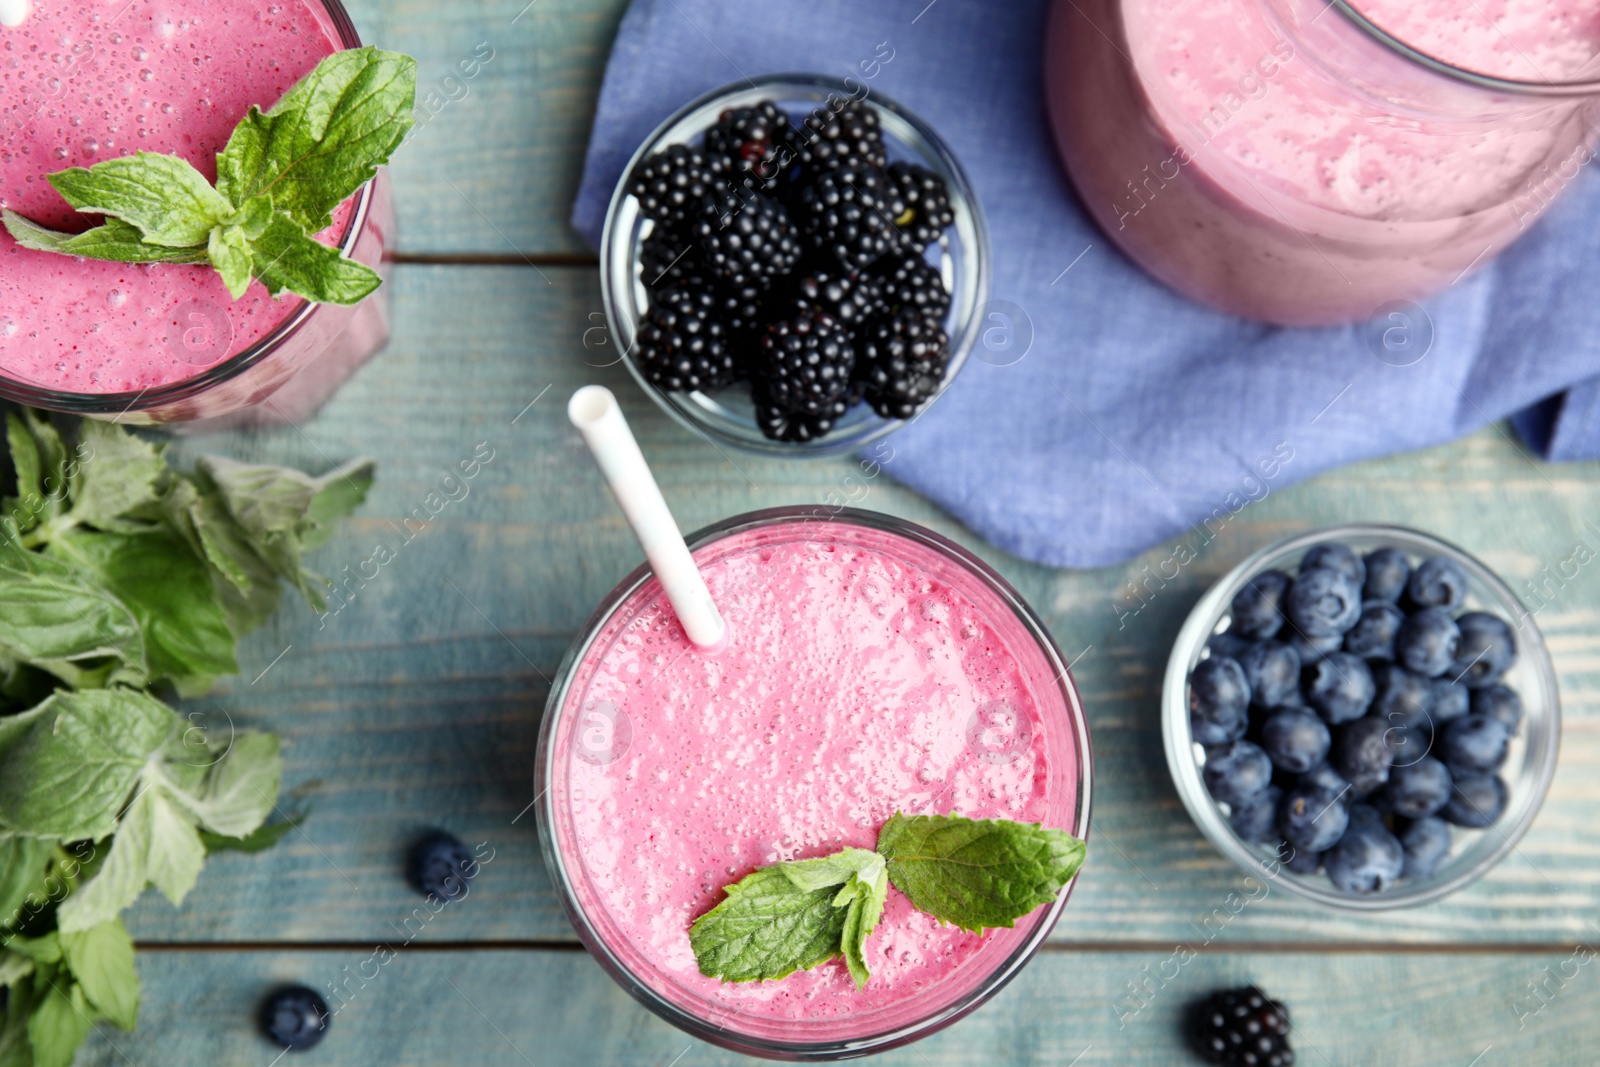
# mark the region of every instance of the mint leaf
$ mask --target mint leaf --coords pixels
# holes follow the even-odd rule
[[[136,1027],[140,990],[140,983],[134,960],[134,943],[120,919],[114,919],[85,931],[61,935],[64,958],[90,1004],[120,1029],[131,1031]]]
[[[93,419],[84,419],[78,430],[80,448],[86,449],[88,458],[80,464],[78,476],[72,483],[70,517],[75,521],[110,529],[118,528],[116,520],[133,510],[155,502],[158,497],[158,484],[167,471],[162,446],[138,436],[117,425]]]
[[[211,186],[202,174],[180,157],[140,152],[132,156],[103,161],[87,169],[73,168],[49,175],[49,182],[77,211],[112,216],[138,228],[147,244],[184,248],[204,244],[211,229],[232,214],[236,206]]]
[[[197,753],[197,746],[169,743],[163,754],[162,784],[167,795],[175,806],[212,833],[240,839],[259,829],[273,809],[280,785],[282,767],[277,736],[269,734],[242,731]]]
[[[0,947],[0,989],[14,986],[34,973],[35,965],[33,959]]]
[[[17,497],[8,503],[7,511],[13,516],[16,532],[25,532],[37,523],[37,509],[32,502],[43,495],[42,481],[43,477],[42,463],[38,447],[22,419],[15,411],[7,411],[6,416],[6,436],[17,484]]]
[[[82,989],[75,983],[67,983],[60,977],[46,984],[28,1022],[28,1037],[32,1047],[34,1067],[70,1067],[78,1049],[86,1038],[90,1026],[89,1007]]]
[[[28,1024],[34,1006],[31,983],[25,982],[10,988],[3,1013],[0,1017],[0,1067],[35,1067],[28,1033]]]
[[[208,258],[224,283],[233,299],[237,300],[244,295],[253,279],[253,250],[251,242],[242,229],[236,226],[216,226],[208,236],[207,251]]]
[[[218,158],[218,191],[236,206],[264,194],[306,234],[317,233],[331,225],[331,211],[371,179],[403,141],[414,120],[416,63],[411,57],[370,47],[342,51],[325,58],[266,113],[253,105]]]
[[[275,216],[265,232],[252,243],[252,271],[274,298],[286,289],[317,303],[348,305],[357,303],[379,287],[383,281],[376,272],[358,261],[346,258],[339,250],[322,244],[306,234],[296,222],[281,214]]]
[[[879,832],[878,852],[886,859],[889,879],[918,909],[970,932],[1012,927],[1014,920],[1053,900],[1081,866],[1085,853],[1085,843],[1061,830],[1005,820],[973,820],[958,816],[907,816],[896,813]]]
[[[124,815],[96,873],[80,885],[60,903],[56,915],[58,929],[65,934],[91,929],[114,918],[140,896],[149,881],[148,869],[151,835],[151,817],[148,788],[145,788]]]
[[[116,219],[110,219],[103,225],[78,234],[71,234],[47,229],[9,210],[0,211],[5,227],[21,247],[33,250],[107,261],[130,263],[194,264],[207,262],[206,250],[196,247],[170,247],[146,242],[139,228]]]
[[[129,666],[143,668],[144,642],[135,616],[91,575],[81,569],[10,544],[0,543],[0,650],[17,659],[32,663],[70,682],[79,676],[72,666],[83,661],[110,657]]]
[[[364,500],[374,480],[376,463],[367,459],[356,459],[313,480],[314,494],[300,529],[300,538],[303,548],[311,549],[326,543],[337,527],[338,520],[348,517]]]
[[[54,852],[54,842],[50,839],[0,833],[0,929],[14,926],[21,920],[23,908],[29,897],[40,894],[48,864]],[[0,985],[8,984],[0,980]]]
[[[202,830],[200,836],[208,855],[223,851],[235,851],[249,853],[265,851],[274,847],[292,830],[297,828],[304,820],[306,814],[299,814],[284,821],[265,823],[252,832],[241,837],[229,836]]]
[[[5,939],[3,945],[8,950],[22,955],[40,964],[56,964],[62,959],[59,935],[53,931],[35,938],[15,936]]]

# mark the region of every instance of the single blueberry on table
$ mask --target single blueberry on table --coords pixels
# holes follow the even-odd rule
[[[1363,599],[1391,602],[1397,602],[1404,593],[1411,571],[1410,561],[1404,552],[1392,547],[1382,547],[1364,556],[1366,577],[1363,587]]]
[[[1461,634],[1448,609],[1440,607],[1430,607],[1409,615],[1402,623],[1395,642],[1396,660],[1413,673],[1429,678],[1443,675],[1456,660]]]
[[[1453,612],[1460,607],[1465,598],[1469,582],[1464,570],[1455,560],[1436,556],[1424,560],[1411,575],[1406,586],[1405,605],[1410,611],[1430,607],[1441,607]]]
[[[1238,660],[1249,688],[1251,703],[1260,708],[1271,708],[1282,704],[1298,687],[1301,664],[1298,655],[1287,645],[1273,641],[1261,641],[1251,646]]]
[[[1308,701],[1329,723],[1336,724],[1358,719],[1366,713],[1376,694],[1375,679],[1367,663],[1356,655],[1333,651],[1305,670],[1305,694]]]
[[[1404,865],[1404,853],[1400,840],[1378,819],[1356,821],[1352,818],[1348,830],[1323,858],[1325,872],[1337,888],[1346,893],[1364,895],[1383,891],[1399,877]]]
[[[1323,853],[1341,838],[1347,828],[1349,816],[1347,797],[1314,787],[1296,786],[1285,797],[1279,810],[1278,829],[1286,841],[1299,852]]]
[[[1389,780],[1382,793],[1388,808],[1398,815],[1412,819],[1419,819],[1436,814],[1450,799],[1452,788],[1452,776],[1443,762],[1430,756],[1425,756],[1415,762],[1408,764],[1397,764],[1391,768]]]
[[[1486,828],[1501,817],[1507,802],[1508,791],[1504,781],[1495,775],[1456,776],[1453,786],[1451,799],[1438,814],[1446,822],[1469,828]]]
[[[1277,839],[1276,822],[1277,810],[1283,795],[1283,790],[1275,785],[1268,785],[1254,797],[1233,809],[1229,817],[1230,826],[1243,841],[1254,843],[1265,843]]]
[[[1271,782],[1272,764],[1265,751],[1252,742],[1240,740],[1209,750],[1203,774],[1208,790],[1216,800],[1234,807],[1245,804],[1264,790]]]
[[[1519,727],[1523,714],[1523,705],[1516,691],[1504,685],[1494,685],[1471,691],[1471,713],[1486,715],[1499,721],[1514,733]]]
[[[1488,773],[1496,769],[1505,762],[1510,734],[1504,723],[1488,715],[1470,714],[1442,726],[1436,753],[1456,776]]]
[[[1254,644],[1252,640],[1241,636],[1231,630],[1212,635],[1207,642],[1207,646],[1213,657],[1219,656],[1231,658],[1237,660],[1242,653]]]
[[[1286,708],[1276,712],[1264,722],[1261,733],[1261,746],[1267,753],[1276,767],[1284,771],[1297,774],[1308,771],[1319,764],[1326,758],[1331,742],[1331,736],[1327,726],[1317,715],[1309,711],[1295,708]]]
[[[452,835],[441,831],[435,831],[420,839],[413,847],[408,859],[407,876],[410,883],[422,893],[447,901],[459,901],[467,895],[470,881],[477,872],[478,865],[464,844]]]
[[[1348,545],[1338,542],[1326,542],[1309,548],[1302,557],[1299,566],[1300,573],[1317,568],[1324,568],[1347,574],[1360,588],[1366,580],[1366,567],[1362,559]]]
[[[1252,578],[1233,598],[1231,609],[1232,622],[1231,631],[1250,638],[1263,639],[1273,637],[1282,627],[1284,621],[1281,608],[1282,599],[1292,580],[1286,573],[1276,570],[1268,570]]]
[[[1213,655],[1199,663],[1191,673],[1189,685],[1190,720],[1193,739],[1204,746],[1222,744],[1242,737],[1248,726],[1249,689],[1242,667],[1231,658]]]
[[[1471,706],[1472,692],[1459,682],[1440,679],[1434,685],[1430,716],[1436,728],[1442,724],[1467,714]]]
[[[1405,856],[1402,876],[1412,879],[1422,879],[1431,878],[1443,864],[1449,853],[1451,841],[1450,825],[1436,817],[1427,817],[1415,821],[1403,829],[1399,837]]]
[[[1495,684],[1514,663],[1516,656],[1516,642],[1511,628],[1502,618],[1486,612],[1466,612],[1456,622],[1461,636],[1456,656],[1449,669],[1449,676],[1471,688],[1481,688]]]
[[[319,1043],[325,1034],[330,1018],[330,1012],[324,999],[316,991],[301,985],[290,985],[274,991],[263,1003],[260,1016],[262,1029],[271,1041],[288,1049],[299,1051],[310,1049]]]
[[[1342,726],[1334,740],[1331,764],[1350,784],[1353,796],[1365,796],[1387,783],[1395,755],[1395,748],[1391,742],[1390,726],[1380,718],[1366,717]]]
[[[1285,616],[1292,627],[1303,636],[1311,638],[1341,635],[1355,624],[1361,613],[1360,584],[1347,573],[1323,567],[1300,570],[1285,599]]]
[[[1370,599],[1363,604],[1361,614],[1356,623],[1343,637],[1343,650],[1364,659],[1389,661],[1396,658],[1396,637],[1405,618],[1404,613],[1395,605],[1387,601]]]

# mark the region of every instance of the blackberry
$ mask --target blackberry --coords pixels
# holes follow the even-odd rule
[[[836,109],[826,106],[817,108],[804,120],[804,128],[796,132],[795,141],[799,164],[808,171],[821,172],[857,163],[883,168],[887,166],[887,155],[879,119],[875,111],[859,100],[849,100]]]
[[[724,188],[705,194],[694,231],[707,267],[728,284],[740,288],[769,284],[774,278],[789,273],[800,257],[800,242],[784,207],[774,199],[750,192]]]
[[[763,388],[756,386],[753,396],[757,424],[764,436],[777,441],[802,442],[816,440],[826,435],[849,408],[850,404],[848,397],[832,401],[822,407],[820,414],[813,415],[792,413],[772,401]]]
[[[697,242],[677,231],[657,225],[643,242],[640,253],[641,277],[647,288],[656,289],[703,274],[705,270]]]
[[[817,175],[801,193],[799,210],[805,232],[813,247],[830,255],[848,269],[860,269],[871,265],[898,244],[899,238],[893,222],[904,210],[898,195],[882,170],[869,165],[851,165]]]
[[[886,418],[909,419],[940,390],[948,361],[948,338],[942,326],[915,315],[905,313],[870,324],[858,337],[858,357],[855,377],[865,388],[865,398],[877,413]]]
[[[724,110],[717,121],[705,132],[704,151],[711,168],[727,179],[755,191],[777,192],[785,185],[796,161],[797,153],[793,140],[795,132],[788,116],[770,100],[762,100],[751,106]]]
[[[657,292],[637,331],[636,358],[647,380],[668,391],[709,390],[728,384],[737,377],[734,358],[728,347],[725,329],[717,317],[718,305],[714,292],[697,279],[669,286]]]
[[[861,328],[868,319],[882,313],[882,288],[880,283],[870,275],[842,272],[835,268],[815,271],[802,277],[794,284],[792,302],[796,310],[819,309],[834,317],[840,325],[853,333]]]
[[[1272,1001],[1256,986],[1218,992],[1192,1006],[1189,1025],[1192,1047],[1206,1062],[1247,1067],[1290,1067],[1296,1060],[1288,1042],[1289,1022],[1287,1010],[1281,1003]]]
[[[919,253],[931,243],[938,240],[954,220],[947,189],[941,178],[925,168],[905,162],[898,162],[888,167],[887,174],[904,204],[904,211],[893,219],[908,247]]]
[[[641,162],[631,176],[630,191],[637,199],[642,213],[656,222],[676,226],[689,220],[713,186],[715,178],[704,156],[698,151],[680,144],[673,144]]]
[[[874,272],[882,282],[883,302],[892,314],[901,314],[910,311],[933,322],[943,322],[950,308],[951,298],[938,269],[917,253],[887,257],[875,266]]]
[[[772,323],[761,337],[760,378],[768,400],[788,413],[827,418],[849,389],[855,356],[849,335],[832,316],[819,310],[801,312],[790,319]]]

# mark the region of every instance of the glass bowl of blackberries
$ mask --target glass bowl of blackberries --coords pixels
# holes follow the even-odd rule
[[[808,75],[775,75],[735,84],[692,101],[657,128],[634,155],[611,200],[601,250],[602,287],[610,338],[639,384],[676,420],[715,442],[758,453],[822,455],[852,450],[892,432],[925,411],[957,376],[979,333],[989,273],[986,225],[975,195],[957,160],[936,133],[909,110],[859,83]]]
[[[1420,531],[1395,526],[1352,525],[1304,533],[1263,549],[1241,562],[1202,597],[1179,632],[1163,684],[1163,732],[1169,767],[1184,805],[1206,836],[1241,867],[1320,903],[1343,909],[1376,910],[1431,902],[1476,880],[1512,850],[1534,819],[1554,773],[1561,726],[1556,678],[1543,637],[1514,592],[1488,567],[1458,547]]]

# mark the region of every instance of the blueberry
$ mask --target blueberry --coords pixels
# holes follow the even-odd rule
[[[1323,762],[1298,776],[1296,782],[1299,787],[1319,789],[1348,798],[1349,794],[1349,783],[1328,762]]]
[[[1391,602],[1397,602],[1403,594],[1411,573],[1410,562],[1405,553],[1393,547],[1385,547],[1374,550],[1365,557],[1366,577],[1363,587],[1363,599]]]
[[[1470,714],[1443,725],[1436,753],[1456,776],[1488,773],[1498,768],[1505,762],[1510,734],[1504,723],[1488,715]]]
[[[1286,841],[1279,845],[1279,857],[1285,868],[1296,874],[1309,875],[1316,873],[1322,865],[1322,853],[1297,849]]]
[[[1499,721],[1511,732],[1515,732],[1519,727],[1523,714],[1523,707],[1519,696],[1515,691],[1503,685],[1494,685],[1471,691],[1471,713],[1486,715]]]
[[[1461,634],[1449,611],[1440,606],[1420,610],[1405,618],[1395,639],[1396,659],[1411,672],[1427,677],[1435,677],[1445,673],[1456,659]]]
[[[1449,801],[1453,778],[1443,762],[1430,756],[1424,756],[1413,763],[1396,765],[1390,769],[1390,777],[1383,794],[1388,808],[1398,815],[1413,819],[1420,819],[1434,814]]]
[[[1251,646],[1238,660],[1244,672],[1252,704],[1262,708],[1270,708],[1282,704],[1298,687],[1300,668],[1299,656],[1289,646],[1273,641],[1261,641]]]
[[[1363,604],[1361,614],[1355,625],[1343,637],[1343,647],[1345,651],[1365,659],[1395,660],[1395,639],[1406,616],[1396,605],[1382,600],[1368,600]]]
[[[1436,726],[1467,714],[1473,697],[1472,692],[1460,683],[1446,680],[1435,681],[1430,716]]]
[[[1366,717],[1341,727],[1333,746],[1332,765],[1350,784],[1353,795],[1364,796],[1376,790],[1387,782],[1395,755],[1395,748],[1391,741],[1389,724],[1378,718]]]
[[[1384,818],[1383,813],[1374,804],[1357,802],[1349,805],[1349,811],[1347,832],[1368,825],[1382,825]]]
[[[1439,817],[1448,822],[1468,828],[1485,828],[1500,818],[1507,803],[1508,793],[1506,785],[1497,775],[1485,775],[1457,776],[1454,782],[1451,799],[1439,813]]]
[[[1198,664],[1191,674],[1189,688],[1190,719],[1193,739],[1203,745],[1222,744],[1242,737],[1248,725],[1249,688],[1243,670],[1235,660],[1221,656],[1211,656]]]
[[[274,1043],[297,1051],[310,1049],[321,1041],[329,1024],[330,1012],[324,999],[316,991],[301,985],[292,985],[275,990],[262,1005],[260,1023],[265,1033]]]
[[[1364,562],[1349,546],[1338,542],[1327,542],[1311,547],[1302,558],[1298,567],[1301,572],[1317,568],[1324,568],[1347,574],[1359,587],[1366,581],[1366,568]]]
[[[1305,772],[1316,766],[1326,758],[1331,742],[1331,737],[1327,725],[1314,713],[1302,709],[1286,708],[1275,713],[1267,719],[1262,729],[1262,746],[1276,767],[1291,774]]]
[[[1364,895],[1381,892],[1400,876],[1404,863],[1404,853],[1401,843],[1379,819],[1359,821],[1352,819],[1348,830],[1324,857],[1324,866],[1329,878],[1341,892]]]
[[[1303,667],[1309,666],[1319,661],[1328,654],[1337,651],[1342,647],[1342,635],[1335,635],[1310,638],[1296,632],[1284,639],[1283,643],[1294,650],[1299,658]]]
[[[1449,854],[1451,833],[1449,825],[1437,817],[1428,817],[1413,821],[1399,836],[1406,857],[1401,874],[1406,878],[1419,879],[1431,878],[1439,869]]]
[[[1366,713],[1374,698],[1376,690],[1374,677],[1366,662],[1350,653],[1334,652],[1322,658],[1305,672],[1307,701],[1330,723],[1336,724],[1358,719]]]
[[[1218,656],[1236,659],[1255,642],[1230,631],[1215,634],[1207,640],[1207,646],[1213,657]]]
[[[1436,556],[1424,560],[1411,575],[1407,583],[1405,598],[1407,607],[1412,611],[1428,607],[1441,607],[1451,611],[1458,609],[1464,600],[1468,587],[1468,578],[1463,568],[1452,559]]]
[[[1361,612],[1360,583],[1344,572],[1326,568],[1312,568],[1300,570],[1285,599],[1285,615],[1291,625],[1308,638],[1341,635],[1355,624]]]
[[[1279,810],[1278,827],[1285,840],[1299,852],[1319,853],[1325,851],[1340,839],[1348,824],[1348,808],[1345,799],[1336,794],[1315,787],[1297,786],[1286,795]]]
[[[1260,793],[1270,784],[1272,771],[1271,761],[1266,752],[1252,742],[1240,740],[1209,750],[1203,772],[1203,776],[1209,791],[1215,799],[1232,807],[1243,805]]]
[[[477,864],[464,844],[448,833],[435,831],[422,838],[412,847],[407,868],[407,876],[412,885],[424,894],[448,901],[459,901],[468,894],[468,884],[477,872]]]
[[[1232,621],[1231,630],[1245,637],[1261,639],[1273,637],[1281,628],[1284,622],[1280,602],[1291,582],[1291,577],[1279,570],[1268,570],[1254,577],[1233,598],[1231,609]]]
[[[1450,676],[1472,688],[1480,688],[1495,684],[1514,662],[1516,655],[1516,644],[1510,626],[1499,617],[1485,612],[1467,612],[1456,621],[1461,637],[1456,656],[1449,669]]]
[[[1414,740],[1425,747],[1432,735],[1433,727],[1431,715],[1436,694],[1434,682],[1413,674],[1397,664],[1379,663],[1373,669],[1376,691],[1371,710],[1373,716],[1382,720],[1395,729],[1397,739]]]
[[[1243,804],[1233,808],[1229,821],[1235,833],[1244,841],[1254,843],[1270,842],[1277,838],[1276,823],[1276,814],[1283,795],[1282,789],[1274,785],[1268,785],[1252,798]]]

